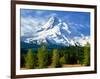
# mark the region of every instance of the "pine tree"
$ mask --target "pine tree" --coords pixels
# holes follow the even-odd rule
[[[22,52],[21,55],[21,61],[19,62],[21,62],[20,66],[23,67],[25,66],[25,56]]]
[[[45,45],[43,45],[39,48],[38,49],[38,55],[37,53],[38,60],[38,64],[39,68],[43,68],[47,67],[48,61],[48,53],[47,49]]]
[[[25,66],[26,68],[31,69],[35,68],[36,62],[35,55],[32,50],[33,49],[29,49],[27,54],[25,58]]]
[[[59,53],[56,48],[55,50],[54,48],[53,52],[52,63],[52,67],[61,67],[60,58]]]
[[[60,63],[62,64],[66,64],[66,61],[65,56],[64,56],[60,58]]]
[[[88,42],[84,47],[84,54],[83,65],[88,66],[90,65],[90,46]]]

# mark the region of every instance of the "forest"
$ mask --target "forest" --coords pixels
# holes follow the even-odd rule
[[[84,46],[68,46],[61,48],[55,48],[51,50],[48,49],[48,46],[44,45],[46,44],[42,44],[37,50],[34,50],[34,48],[30,48],[26,51],[22,49],[21,48],[20,65],[21,69],[35,69],[50,68],[54,68],[69,67],[86,66],[90,66],[90,44],[88,43]]]

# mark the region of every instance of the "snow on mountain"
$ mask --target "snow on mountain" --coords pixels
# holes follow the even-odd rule
[[[68,29],[68,25],[64,22],[63,23],[64,27],[62,28],[65,29],[70,35],[71,31]]]
[[[54,21],[54,17],[51,17],[48,21],[43,27],[43,29],[47,30],[48,29],[52,28],[53,26]]]
[[[90,43],[90,37],[88,36],[85,36],[81,37],[74,37],[74,40],[77,45],[77,43],[81,46],[83,46],[87,44],[87,42]]]
[[[69,37],[73,34],[75,33],[73,31],[69,29],[69,27],[67,23],[62,21],[62,20],[56,17],[52,16],[53,17],[50,17],[48,21],[47,20],[47,24],[46,22],[42,27],[42,29],[37,31],[36,34],[35,34],[31,37],[30,38],[26,38],[24,42],[26,43],[30,43],[30,42],[39,44],[43,43],[43,42],[48,44],[48,42],[52,44],[58,45],[62,45],[67,46],[72,45],[76,46],[74,45],[79,45],[84,46],[88,41],[89,43],[89,38],[90,40],[89,36],[84,36],[84,35],[80,33],[80,38],[79,36]]]

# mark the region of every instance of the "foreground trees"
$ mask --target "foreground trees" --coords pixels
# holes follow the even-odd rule
[[[39,50],[30,49],[29,48],[27,52],[23,54],[21,52],[21,67],[27,68],[28,69],[41,68],[45,68],[54,67],[52,68],[63,67],[65,65],[69,64],[73,65],[75,64],[79,64],[83,66],[89,66],[90,64],[90,45],[87,43],[84,47],[76,46],[72,46],[66,47],[59,49],[55,49],[49,50],[46,45],[42,44],[38,49]]]
[[[32,50],[33,49],[29,49],[27,54],[25,58],[25,67],[29,69],[34,69],[36,65],[36,60],[35,55]]]
[[[39,68],[43,68],[47,67],[48,61],[49,63],[48,58],[48,53],[47,49],[45,45],[43,45],[39,48],[38,49],[37,57],[38,59],[38,66]]]
[[[61,67],[60,58],[60,57],[59,53],[57,49],[55,49],[53,50],[52,63],[52,67]]]

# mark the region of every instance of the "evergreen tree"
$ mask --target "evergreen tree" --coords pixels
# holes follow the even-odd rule
[[[48,53],[47,48],[44,44],[39,48],[38,49],[38,55],[37,53],[38,60],[38,64],[39,68],[43,68],[47,67],[48,63]]]
[[[58,53],[57,49],[55,49],[53,50],[52,63],[52,67],[61,67],[60,59],[59,55],[59,51]]]
[[[19,62],[21,62],[20,66],[23,67],[25,66],[25,56],[22,52],[21,55],[21,59],[20,57],[21,61]]]
[[[84,54],[83,65],[88,66],[90,65],[90,46],[88,42],[84,47]]]
[[[32,50],[33,49],[29,49],[27,54],[25,58],[25,66],[26,68],[31,69],[35,68],[36,62],[35,55]]]
[[[60,58],[60,63],[62,64],[66,64],[66,61],[65,56],[64,56]]]
[[[79,60],[79,64],[83,65],[84,55],[84,47],[80,47],[79,49],[79,53],[78,56],[79,54],[78,58]]]

